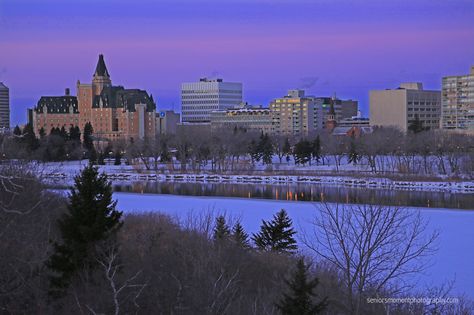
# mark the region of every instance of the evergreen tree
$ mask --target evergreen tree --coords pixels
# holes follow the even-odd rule
[[[80,139],[81,135],[80,130],[78,126],[71,126],[69,130],[69,139],[72,141],[76,142],[80,142]]]
[[[321,144],[319,135],[317,135],[317,136],[313,142],[312,145],[312,158],[317,161],[316,162],[318,165],[321,158]]]
[[[295,146],[293,154],[295,160],[295,164],[301,164],[303,165],[311,161],[311,157],[313,149],[312,148],[312,144],[308,141],[303,139],[298,142]]]
[[[261,157],[261,151],[260,153],[259,147],[257,143],[253,138],[249,144],[248,149],[248,150],[250,157],[251,155],[252,162],[256,162],[260,161]]]
[[[22,135],[22,131],[18,125],[17,124],[14,128],[13,133],[16,136],[20,136]]]
[[[414,120],[409,123],[408,130],[409,130],[416,134],[424,130],[423,124],[421,120],[419,118],[418,114],[415,114]]]
[[[271,140],[268,134],[264,134],[262,133],[259,144],[258,145],[258,150],[264,164],[270,164],[272,163],[273,151],[273,145]]]
[[[121,156],[122,158],[120,150],[116,150],[114,158],[115,158],[114,163],[114,165],[121,165]]]
[[[320,281],[316,278],[312,279],[308,279],[308,272],[309,266],[307,266],[301,257],[297,262],[296,270],[291,281],[285,281],[288,287],[288,293],[284,294],[282,300],[276,305],[283,315],[306,315],[319,314],[323,312],[327,305],[326,298],[316,304],[314,300],[316,296],[314,291]]]
[[[351,139],[348,155],[348,159],[349,163],[353,163],[355,166],[359,160],[360,159],[359,154],[357,151],[356,145],[355,144],[354,139]]]
[[[86,149],[90,152],[93,150],[93,141],[92,136],[93,132],[93,128],[90,122],[89,122],[85,124],[83,134],[83,144]]]
[[[246,249],[250,247],[248,236],[248,235],[245,231],[239,221],[234,226],[232,232],[232,237],[235,244],[240,247]]]
[[[43,127],[41,127],[39,131],[39,133],[40,139],[44,139],[46,135],[46,133]]]
[[[23,138],[23,142],[25,143],[27,150],[31,152],[32,151],[36,150],[39,146],[39,141],[36,137],[33,127],[31,123],[29,123],[25,125],[25,126],[22,133]]]
[[[59,136],[59,129],[55,127],[53,127],[50,132],[50,135],[55,136],[53,135]]]
[[[297,248],[296,241],[293,236],[296,232],[292,226],[292,221],[289,217],[286,211],[283,209],[274,215],[272,220],[269,223],[262,219],[262,224],[259,233],[253,234],[252,239],[257,247],[261,250],[267,251],[284,252],[294,252]]]
[[[61,137],[65,142],[69,140],[69,136],[64,126],[62,126],[59,132],[59,134]]]
[[[112,201],[112,185],[105,174],[98,174],[96,167],[88,166],[78,175],[74,179],[75,184],[70,193],[69,198],[68,210],[58,222],[60,232],[62,240],[60,244],[54,242],[54,251],[46,265],[53,273],[50,279],[50,287],[53,293],[59,293],[68,287],[76,274],[81,270],[91,272],[97,265],[96,258],[100,249],[99,243],[112,239],[122,224],[121,219],[122,213],[116,210],[116,201]]]
[[[217,241],[221,241],[228,240],[230,236],[230,229],[228,225],[226,223],[225,217],[221,215],[216,218],[216,221],[214,229],[214,240]]]
[[[89,153],[89,164],[92,165],[97,164],[98,160],[98,157],[97,152],[93,146],[92,149]]]
[[[63,139],[61,138],[60,138],[57,145],[56,146],[55,154],[52,158],[56,161],[61,161],[65,160],[66,154],[65,144]]]

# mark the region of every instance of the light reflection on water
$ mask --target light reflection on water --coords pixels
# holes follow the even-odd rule
[[[311,201],[316,202],[320,201],[346,203],[379,204],[388,205],[442,208],[474,209],[474,194],[452,193],[448,192],[412,191],[381,189],[372,189],[352,187],[331,186],[316,184],[279,184],[275,185],[257,184],[213,183],[162,182],[137,181],[135,182],[114,183],[114,190],[124,192],[182,195],[193,196],[212,196],[267,199],[281,200],[298,202],[303,201]]]

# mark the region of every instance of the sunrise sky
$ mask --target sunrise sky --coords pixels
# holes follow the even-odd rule
[[[440,89],[442,76],[468,73],[470,65],[474,65],[474,1],[470,0],[358,0],[209,0],[205,1],[191,0],[134,1],[112,0],[97,1],[24,0],[0,0],[0,78],[10,89],[13,125],[26,122],[26,108],[34,106],[41,95],[62,95],[67,86],[75,93],[76,80],[90,83],[99,53],[103,53],[113,84],[133,88],[142,88],[153,94],[159,109],[172,108],[180,110],[179,88],[181,82],[194,81],[204,76],[222,77],[226,81],[235,81],[244,83],[244,97],[247,102],[267,106],[272,98],[283,96],[290,88],[305,88],[308,94],[319,96],[332,95],[335,91],[339,97],[359,100],[363,113],[368,114],[368,90],[374,89],[396,88],[402,81],[421,81],[427,89]]]

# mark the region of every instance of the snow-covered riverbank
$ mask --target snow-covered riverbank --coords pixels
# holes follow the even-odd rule
[[[226,183],[267,184],[292,183],[301,183],[320,184],[347,187],[359,187],[364,188],[424,191],[457,192],[455,193],[474,193],[474,181],[417,181],[395,180],[384,178],[365,176],[367,177],[335,176],[302,176],[240,175],[236,174],[232,175],[204,174],[160,174],[139,172],[132,167],[123,165],[122,166],[107,165],[100,166],[100,170],[108,174],[110,180],[117,182],[124,181],[157,181],[162,182],[166,181],[185,182],[208,183]],[[42,174],[45,179],[53,183],[60,181],[68,183],[72,181],[72,179],[87,162],[76,162],[65,163],[52,163],[44,164]]]

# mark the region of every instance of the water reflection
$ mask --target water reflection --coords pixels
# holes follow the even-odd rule
[[[442,208],[473,209],[474,201],[474,194],[451,193],[445,192],[411,191],[359,188],[351,187],[325,186],[318,184],[279,184],[267,185],[220,183],[201,183],[136,181],[138,182],[114,183],[114,191],[141,193],[169,194],[176,195],[203,196],[214,196],[270,199],[290,201],[319,201],[347,203],[381,204],[385,205],[412,206]]]

